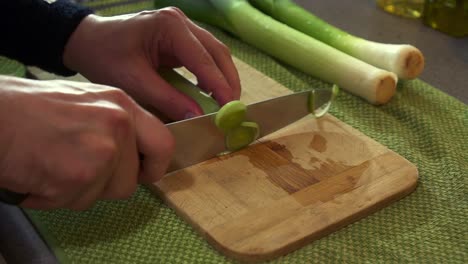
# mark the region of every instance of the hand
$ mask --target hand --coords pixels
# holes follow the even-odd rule
[[[62,207],[80,210],[88,208],[98,199],[112,199],[127,198],[136,190],[137,182],[148,183],[157,181],[165,173],[174,149],[174,140],[167,128],[157,119],[138,105],[122,90],[95,84],[60,81],[36,81],[17,78],[0,76],[0,120],[2,128],[0,132],[0,187],[20,193],[31,194],[21,205],[25,207],[41,209],[50,209]],[[139,153],[144,154],[144,159],[140,164]]]
[[[84,19],[67,43],[64,54],[64,63],[71,69],[79,72],[93,82],[109,85],[123,89],[142,105],[155,108],[168,117],[174,120],[178,120],[203,114],[201,108],[191,99],[176,90],[163,80],[156,72],[159,67],[177,67],[184,66],[193,73],[197,78],[199,86],[207,92],[212,92],[215,99],[222,105],[240,97],[240,81],[229,51],[227,47],[216,39],[208,32],[194,24],[179,10],[174,8],[163,9],[107,18],[91,15]]]

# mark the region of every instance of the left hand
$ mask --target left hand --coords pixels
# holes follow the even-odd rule
[[[208,32],[190,21],[179,9],[173,8],[163,9],[112,17],[103,17],[91,15],[84,19],[69,39],[64,52],[64,62],[67,67],[82,74],[92,82],[109,85],[123,89],[139,103],[156,109],[164,115],[175,121],[202,114],[202,110],[195,101],[172,87],[157,74],[157,69],[161,67],[177,67],[184,66],[196,76],[200,87],[207,92],[211,92],[220,105],[225,105],[228,101],[239,99],[241,91],[239,77],[228,48]]]

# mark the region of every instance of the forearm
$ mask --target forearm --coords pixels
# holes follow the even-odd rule
[[[66,0],[59,0],[51,4],[43,0],[4,0],[0,2],[0,34],[3,38],[0,42],[0,54],[19,61],[27,65],[31,65],[38,66],[48,71],[63,75],[70,75],[74,73],[63,64],[63,54],[65,46],[69,38],[84,17],[91,13],[91,10],[86,8],[75,5]]]

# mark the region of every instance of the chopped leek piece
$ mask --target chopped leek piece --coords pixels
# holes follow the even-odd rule
[[[242,122],[240,125],[228,131],[226,137],[226,146],[228,150],[233,151],[238,150],[247,146],[253,142],[258,138],[259,134],[259,127],[257,123],[253,122]]]
[[[311,91],[309,97],[309,109],[310,113],[314,115],[317,118],[321,117],[327,113],[332,103],[338,94],[339,92],[339,88],[337,85],[333,85],[330,99],[324,104],[318,107],[316,107],[315,89]]]
[[[239,126],[244,120],[245,122],[246,112],[247,108],[245,104],[237,100],[234,100],[224,105],[218,112],[215,117],[215,123],[218,128],[225,132],[229,131],[229,130]]]

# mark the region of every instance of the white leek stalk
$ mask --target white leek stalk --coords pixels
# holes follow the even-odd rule
[[[282,22],[306,34],[338,49],[350,55],[375,66],[395,73],[399,78],[406,79],[414,79],[423,71],[424,65],[424,57],[420,50],[411,45],[403,44],[390,44],[375,42],[354,36],[331,25],[296,4],[290,0],[248,0],[255,6],[265,13]]]

